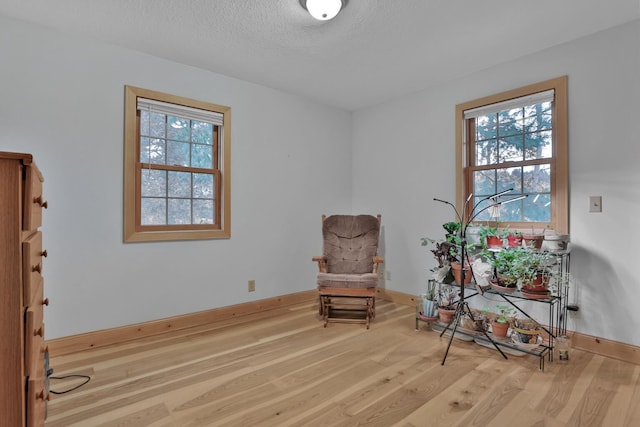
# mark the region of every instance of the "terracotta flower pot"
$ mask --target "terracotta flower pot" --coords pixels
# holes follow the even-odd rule
[[[523,238],[522,236],[518,235],[509,235],[507,236],[508,246],[511,247],[518,247],[522,246]]]
[[[492,334],[497,337],[506,337],[509,327],[509,323],[504,323],[498,322],[494,320],[495,321],[491,321]]]
[[[524,243],[527,248],[536,249],[540,249],[542,245],[544,239],[544,235],[540,234],[541,235],[527,234],[523,234],[523,239]]]
[[[517,289],[517,277],[507,275],[500,273],[498,273],[496,280],[491,280],[490,283],[491,287],[501,292],[512,293]]]
[[[523,281],[522,286],[524,291],[530,292],[539,293],[548,291],[548,286],[550,279],[549,274],[537,273],[531,280],[527,281]]]
[[[490,284],[491,288],[499,292],[505,293],[509,293],[509,294],[513,293],[517,290],[517,286],[512,286],[506,287],[508,286],[503,286],[497,281],[491,281]]]
[[[451,269],[453,273],[454,280],[456,284],[461,284],[462,272],[462,267],[460,263],[455,262],[451,264]],[[465,264],[464,273],[465,271],[464,283],[465,285],[471,283],[472,273],[469,264]]]
[[[502,240],[500,237],[496,236],[486,236],[486,244],[488,248],[502,248],[503,244]]]
[[[447,309],[440,307],[438,307],[438,311],[440,320],[443,323],[449,324],[452,322],[455,315],[456,310],[454,309]]]

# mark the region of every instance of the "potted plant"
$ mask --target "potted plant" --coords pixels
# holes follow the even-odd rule
[[[475,244],[464,241],[460,235],[456,235],[451,238],[453,246],[450,247],[451,261],[450,265],[451,267],[455,283],[461,284],[462,280],[462,272],[464,269],[464,284],[468,284],[471,283],[473,273],[472,275],[471,265],[474,261],[473,257],[471,254],[475,252],[476,246]],[[462,259],[464,252],[464,260]]]
[[[444,229],[445,229],[447,233],[446,235],[447,241],[453,241],[449,239],[452,238],[457,235],[459,230],[461,226],[460,222],[447,222],[442,225]]]
[[[538,233],[532,228],[530,233],[523,233],[523,240],[525,247],[532,249],[539,250],[542,246],[544,238],[544,233]]]
[[[428,320],[433,321],[437,319],[438,315],[437,306],[438,308],[438,295],[436,291],[436,282],[433,280],[429,280],[428,283],[426,293],[421,295],[421,311],[419,314],[422,316],[423,320]]]
[[[515,314],[515,310],[511,307],[506,305],[501,305],[497,304],[496,307],[496,311],[492,317],[492,320],[490,321],[492,334],[496,337],[500,337],[503,338],[507,336],[508,329],[509,329],[513,320]]]
[[[429,238],[422,238],[422,246],[425,246],[433,244],[434,248],[430,250],[435,257],[437,265],[433,268],[431,270],[433,274],[433,279],[439,283],[451,283],[454,279],[451,270],[451,262],[456,260],[455,255],[452,254],[451,248],[453,244],[446,241],[439,241]]]
[[[570,241],[570,236],[567,234],[561,234],[555,233],[552,229],[551,233],[544,233],[544,239],[542,245],[542,249],[551,252],[556,253],[560,253],[568,250],[569,245]]]
[[[455,284],[460,284],[463,280],[462,275],[464,269],[464,284],[470,284],[473,276],[471,269],[470,264],[466,259],[464,265],[458,260],[451,262],[450,266],[453,276]]]
[[[509,231],[506,237],[507,237],[508,246],[511,247],[518,247],[522,246],[523,240],[523,236],[522,232],[518,231]]]
[[[441,322],[448,324],[452,322],[454,317],[457,306],[457,298],[458,294],[456,286],[448,285],[441,285],[438,292],[438,313]]]
[[[548,294],[548,287],[551,275],[550,265],[551,261],[551,256],[545,252],[538,252],[529,250],[524,252],[519,260],[519,271],[522,288],[523,293]]]
[[[485,248],[493,249],[498,248],[502,248],[503,244],[502,239],[497,224],[495,226],[491,226],[489,224],[480,226],[480,239],[483,246]]]
[[[461,327],[471,331],[477,331],[477,332],[486,330],[486,315],[483,311],[475,309],[470,309],[471,316],[462,316],[460,324]]]
[[[490,283],[493,288],[499,291],[511,293],[515,291],[520,283],[522,292],[528,297],[535,298],[544,298],[548,296],[548,287],[552,273],[551,268],[553,261],[552,256],[545,252],[539,252],[521,247],[514,247],[495,252],[489,252],[487,258],[489,262],[495,270],[495,278]]]
[[[527,256],[526,249],[518,247],[506,249],[496,252],[487,256],[490,264],[495,268],[496,280],[492,282],[492,286],[503,292],[514,292],[517,288],[517,284],[522,272],[521,258]]]
[[[460,284],[461,279],[462,261],[462,249],[463,242],[458,231],[460,231],[460,222],[447,222],[442,225],[446,232],[445,240],[437,240],[429,238],[422,238],[422,247],[433,244],[435,248],[431,250],[437,262],[437,266],[431,270],[434,273],[433,278],[440,283],[450,283],[454,282]],[[472,278],[471,270],[469,264],[469,257],[465,255],[465,284],[470,283]],[[475,249],[475,245],[468,243],[463,247],[467,254],[471,251]]]
[[[518,317],[513,320],[511,337],[513,342],[519,345],[529,346],[527,345],[537,346],[540,342],[540,337],[542,330],[540,324],[533,319],[526,317]]]

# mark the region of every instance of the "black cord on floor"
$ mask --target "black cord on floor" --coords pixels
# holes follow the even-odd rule
[[[73,378],[83,378],[85,381],[78,385],[66,390],[62,391],[55,391],[50,389],[49,392],[53,394],[64,394],[75,390],[83,386],[89,382],[91,378],[90,376],[77,374],[71,374],[73,375],[60,376],[62,377],[51,376],[48,378],[58,380]]]

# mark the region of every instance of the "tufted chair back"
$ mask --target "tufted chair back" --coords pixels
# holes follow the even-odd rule
[[[373,259],[378,252],[380,225],[380,218],[369,215],[333,215],[326,218],[323,222],[323,237],[324,245],[323,249],[327,262],[327,273],[338,274],[359,274],[372,273],[374,269]]]

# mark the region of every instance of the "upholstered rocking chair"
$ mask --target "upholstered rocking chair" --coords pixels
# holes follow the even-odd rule
[[[381,216],[361,215],[322,215],[323,255],[311,258],[318,263],[317,281],[319,296],[319,311],[326,327],[328,322],[348,322],[365,323],[368,330],[371,321],[375,316],[375,299],[378,282],[378,267],[383,261],[378,252]],[[355,312],[360,312],[364,317],[345,316],[345,312]]]

